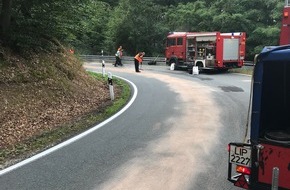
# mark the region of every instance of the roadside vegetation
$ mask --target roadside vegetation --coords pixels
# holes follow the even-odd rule
[[[60,53],[40,55],[32,55],[28,60],[6,52],[4,60],[6,60],[1,62],[0,77],[0,98],[2,102],[0,105],[0,169],[8,166],[57,144],[90,128],[101,122],[118,111],[126,104],[129,99],[131,94],[129,85],[125,81],[115,78],[114,84],[115,100],[111,101],[109,94],[109,88],[107,82],[107,78],[95,73],[87,72],[83,69],[81,61],[68,52],[64,51]]]
[[[245,66],[241,68],[238,68],[229,70],[229,72],[238,73],[249,75],[252,75],[253,73],[253,71],[254,67],[252,66],[247,66],[249,67]]]

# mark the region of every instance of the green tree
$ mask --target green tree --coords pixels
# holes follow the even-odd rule
[[[203,1],[195,1],[194,3],[180,4],[179,3],[177,7],[175,6],[170,6],[170,7],[166,13],[166,18],[168,26],[169,27],[171,31],[197,31],[195,32],[202,31],[208,31],[211,29],[207,28],[209,26],[209,22],[212,18],[211,13],[207,12],[208,8],[205,2]]]
[[[65,39],[65,42],[76,48],[79,53],[86,54],[86,53],[91,54],[99,54],[104,47],[102,45],[105,38],[105,32],[106,28],[105,28],[107,21],[108,23],[109,16],[111,12],[111,7],[106,3],[99,1],[95,1],[91,0],[87,3],[79,6],[75,8],[76,12],[71,20],[74,22],[70,24],[75,28],[68,33],[68,38]]]
[[[109,5],[103,2],[95,0],[75,0],[74,2],[67,0],[46,1],[42,0],[14,0],[14,3],[10,10],[11,14],[7,14],[7,9],[4,3],[8,0],[2,0],[1,19],[1,25],[2,39],[4,31],[6,34],[5,39],[9,39],[9,46],[20,52],[28,50],[40,51],[45,50],[51,50],[59,47],[59,42],[67,46],[71,46],[84,52],[100,51],[98,48],[104,38],[103,32],[104,30],[104,26],[107,21],[110,11]],[[11,21],[11,25],[6,24]],[[10,32],[5,32],[9,30]]]
[[[137,0],[120,0],[119,4],[113,11],[110,19],[108,23],[106,35],[105,46],[107,51],[113,53],[118,46],[122,45],[126,53],[130,55],[134,55],[138,51],[145,51],[147,55],[151,55],[155,52],[160,51],[160,44],[163,44],[163,40],[165,35],[164,27],[162,25],[162,9],[159,5],[154,4],[152,0],[145,1]]]
[[[113,7],[116,7],[114,6],[118,5],[118,0],[101,0],[101,1],[106,3]]]
[[[213,24],[215,29],[219,31],[226,32],[241,31],[246,32],[247,36],[246,49],[247,53],[246,54],[248,59],[252,60],[255,54],[260,52],[264,46],[269,45],[278,45],[279,33],[282,9],[284,2],[277,0],[271,0],[267,1],[259,0],[254,1],[248,0],[221,0],[215,2],[211,8],[216,16],[213,19]]]
[[[148,0],[144,1],[138,0],[119,0],[115,1],[109,0],[56,0],[52,1],[38,0],[0,0],[0,42],[11,47],[20,52],[25,50],[44,51],[55,49],[59,49],[59,43],[76,49],[80,53],[90,53],[97,54],[104,50],[108,54],[113,54],[118,46],[122,45],[125,49],[126,55],[133,55],[138,51],[144,51],[149,55],[163,54],[164,46],[164,40],[169,31],[200,31],[243,32],[247,32],[247,40],[246,44],[247,54],[247,59],[251,59],[264,45],[278,45],[279,31],[281,27],[282,11],[284,2],[280,0],[219,0],[215,1],[205,0]]]
[[[11,22],[12,8],[12,0],[2,0],[0,3],[1,7],[0,18],[0,40],[5,41],[9,38],[9,34]]]

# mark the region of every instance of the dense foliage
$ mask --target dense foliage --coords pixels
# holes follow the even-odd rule
[[[252,59],[254,54],[259,53],[264,45],[278,45],[281,21],[282,17],[283,0],[218,0],[214,1],[208,0],[100,0],[13,0],[0,0],[0,42],[3,46],[7,46],[21,53],[28,51],[50,51],[57,48],[58,44],[62,44],[69,48],[75,49],[77,53],[84,54],[100,54],[103,49],[104,53],[112,55],[118,46],[122,45],[127,55],[133,55],[138,51],[144,51],[150,56],[163,55],[164,49],[164,42],[166,35],[169,31],[198,31],[247,32],[247,59]]]

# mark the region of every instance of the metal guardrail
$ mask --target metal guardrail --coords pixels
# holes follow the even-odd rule
[[[93,60],[97,60],[102,61],[100,60],[110,61],[114,62],[115,60],[115,56],[109,56],[103,55],[105,56],[99,55],[80,55],[79,57],[84,60],[93,61]],[[145,62],[154,61],[158,62],[159,63],[165,63],[165,58],[163,57],[144,57],[143,61]],[[130,61],[134,62],[134,57],[128,56],[123,56],[122,59],[122,61]]]
[[[101,62],[103,60],[107,62],[115,62],[115,56],[101,55],[80,55],[79,57],[85,61],[97,61]],[[158,65],[159,64],[165,64],[165,57],[147,57],[145,56],[143,60],[144,65],[145,64],[150,61],[156,61]],[[127,62],[134,62],[134,57],[128,56],[123,56],[122,59],[122,61]],[[253,61],[245,61],[244,64],[246,66],[254,66],[254,65]]]
[[[254,66],[254,62],[252,61],[244,61],[244,65],[247,66]]]

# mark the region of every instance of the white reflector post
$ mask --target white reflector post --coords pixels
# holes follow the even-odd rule
[[[102,60],[102,74],[104,78],[105,76],[105,62],[106,61]]]
[[[271,190],[278,190],[278,187],[279,183],[278,185],[279,177],[279,168],[278,167],[274,167],[273,169],[272,176],[272,186]]]
[[[110,96],[111,100],[114,100],[114,93],[113,86],[112,73],[110,72],[108,72],[108,82],[109,86]]]

